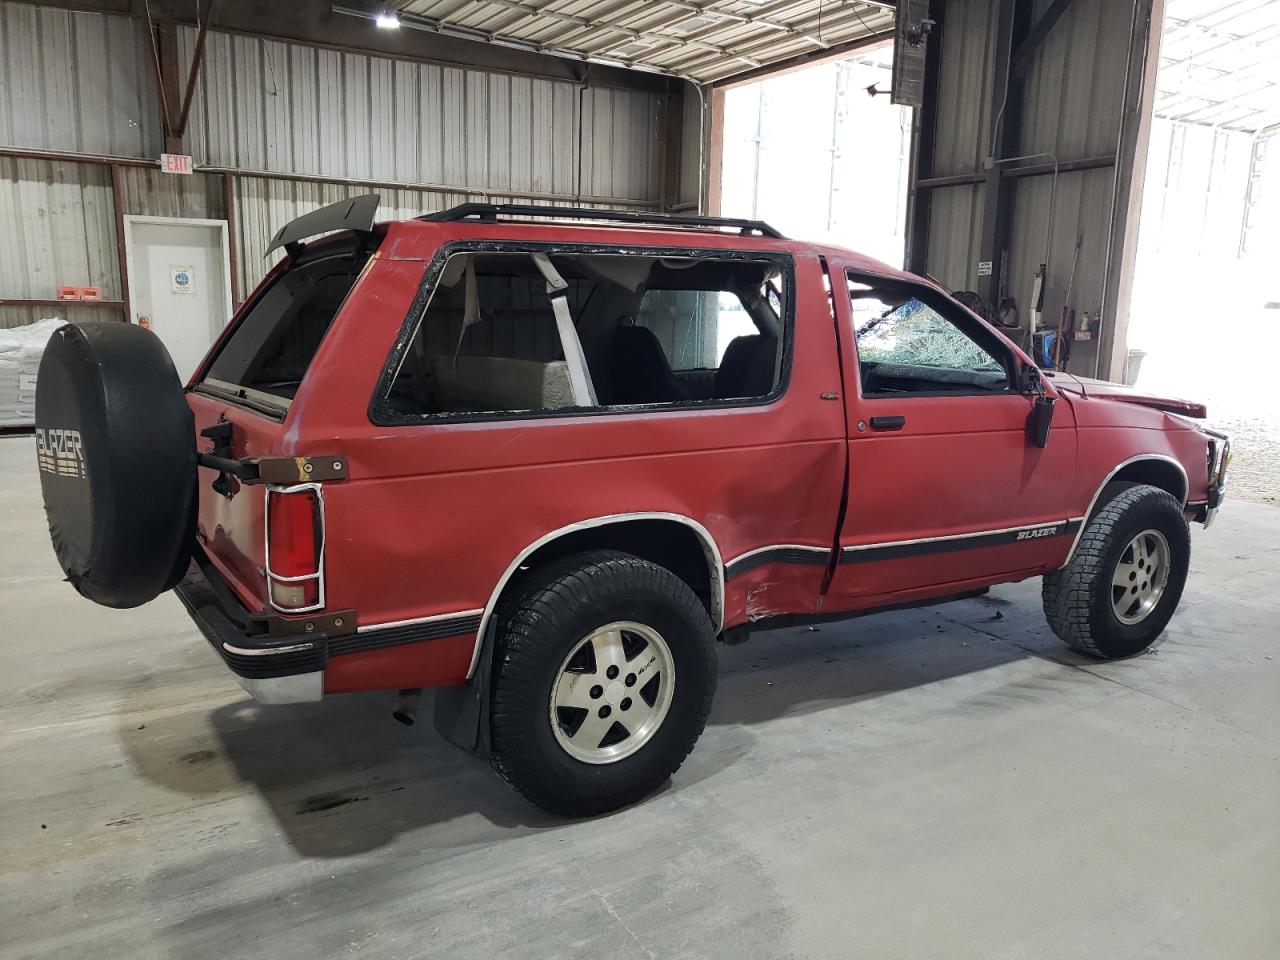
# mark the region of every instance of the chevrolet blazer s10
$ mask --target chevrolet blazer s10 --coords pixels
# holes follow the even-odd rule
[[[411,722],[421,689],[434,687],[435,725],[455,744],[488,752],[495,770],[535,804],[566,815],[594,814],[642,799],[678,769],[704,728],[716,685],[716,639],[737,642],[756,629],[975,595],[996,584],[1041,576],[1047,621],[1060,639],[1093,658],[1129,657],[1153,643],[1174,613],[1189,569],[1189,520],[1209,524],[1222,501],[1229,442],[1193,423],[1204,407],[1037,367],[1016,345],[933,283],[845,250],[784,239],[763,222],[473,204],[407,221],[374,225],[377,197],[361,197],[307,214],[276,235],[285,256],[238,311],[185,388],[153,334],[128,323],[72,323],[53,334],[38,377],[39,466],[53,543],[68,580],[88,599],[127,608],[174,590],[218,656],[260,702],[285,704],[353,691],[401,691],[398,717]]]

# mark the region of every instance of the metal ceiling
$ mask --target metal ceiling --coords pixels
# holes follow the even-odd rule
[[[399,11],[402,26],[474,39],[586,61],[658,72],[700,83],[716,81],[806,55],[834,53],[861,39],[892,34],[894,20],[893,3],[850,0],[396,0],[387,8]]]
[[[1169,0],[1166,9],[1154,110],[1157,117],[1232,130],[1254,132],[1280,123],[1280,3],[1275,0]]]

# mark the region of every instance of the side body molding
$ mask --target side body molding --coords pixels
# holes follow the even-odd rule
[[[497,582],[484,608],[466,678],[470,681],[475,673],[496,606],[508,582],[525,560],[542,547],[572,533],[584,530],[642,520],[660,520],[678,523],[689,528],[697,535],[707,562],[711,588],[711,614],[715,630],[718,634],[723,626],[724,596],[724,563],[716,542],[705,526],[690,518],[679,514],[663,512],[640,512],[636,513],[614,514],[581,520],[549,532],[531,543],[514,558]]]

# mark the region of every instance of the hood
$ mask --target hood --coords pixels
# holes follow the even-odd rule
[[[1135,404],[1189,417],[1203,419],[1208,415],[1205,404],[1145,392],[1121,384],[1056,371],[1050,380],[1058,388],[1082,393],[1092,398],[1103,399]]]

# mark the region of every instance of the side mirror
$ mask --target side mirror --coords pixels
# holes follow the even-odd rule
[[[1034,396],[1045,394],[1044,383],[1040,369],[1031,364],[1021,363],[1018,369],[1017,375],[1019,392],[1025,395]]]
[[[1053,416],[1056,399],[1052,397],[1041,394],[1034,398],[1032,409],[1028,417],[1027,424],[1028,440],[1036,446],[1042,448],[1046,447]]]

